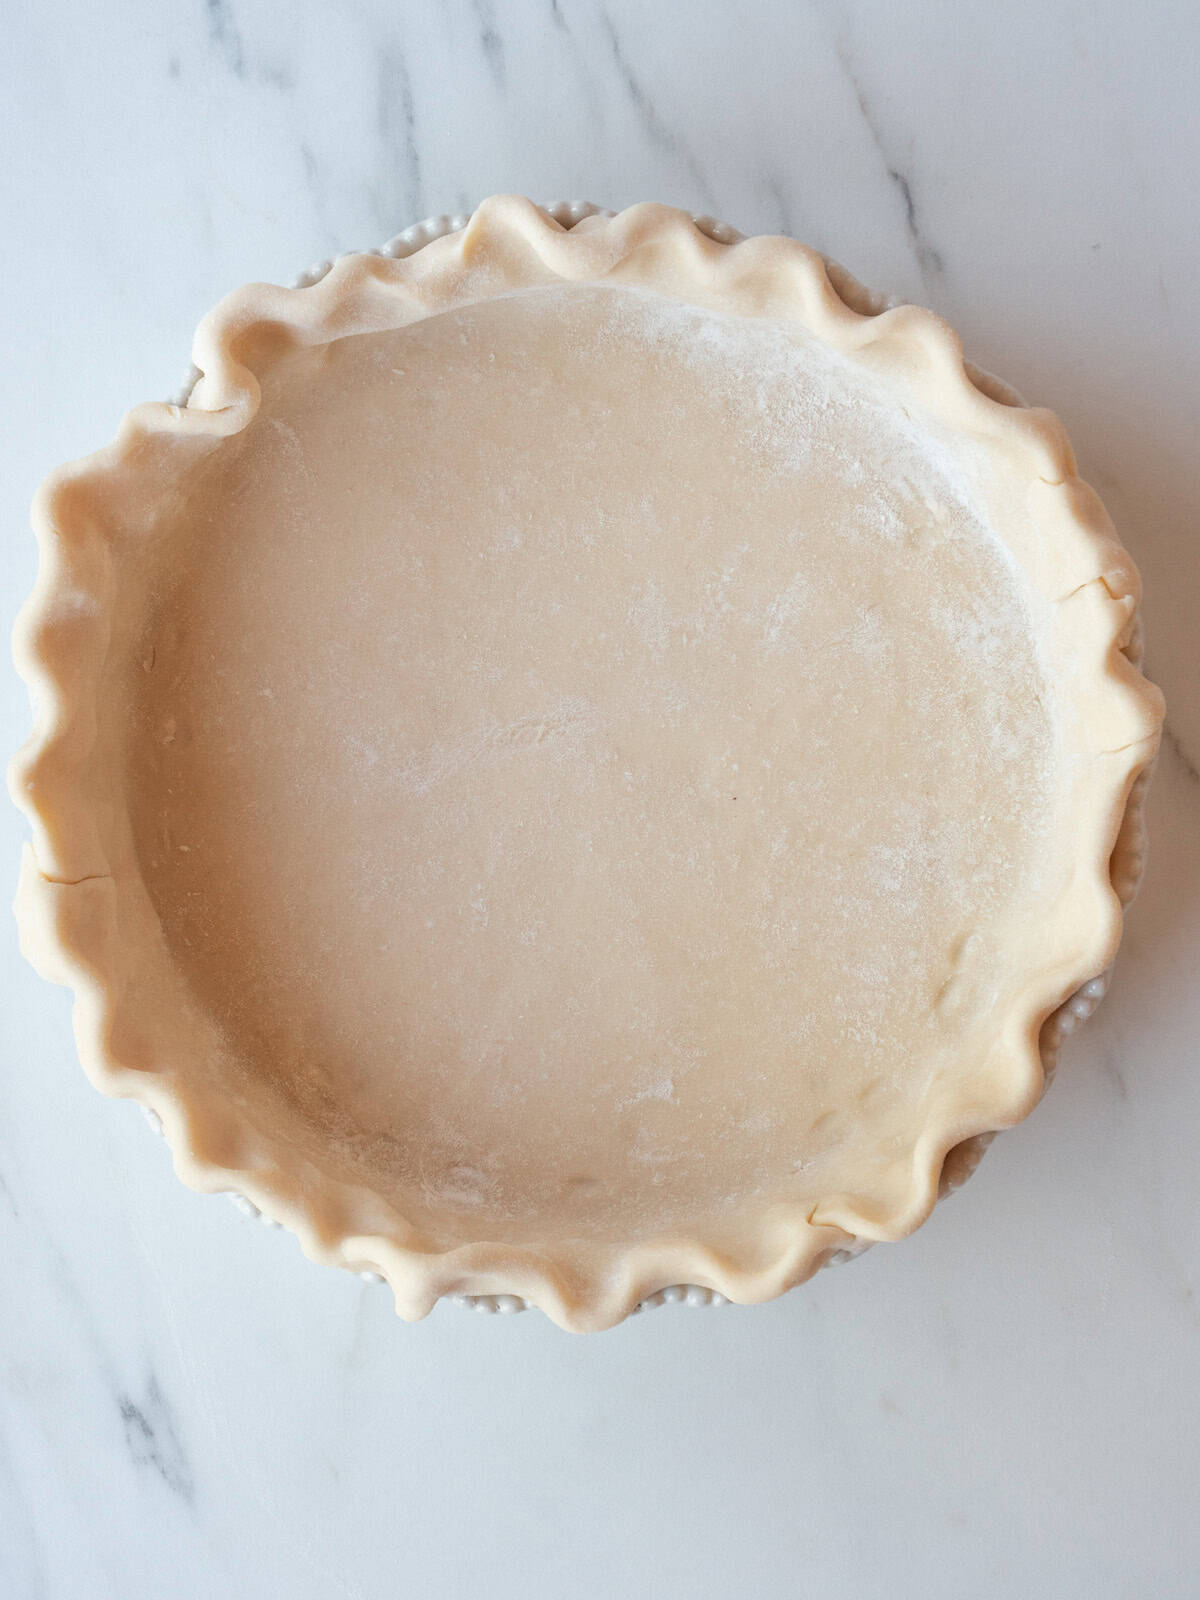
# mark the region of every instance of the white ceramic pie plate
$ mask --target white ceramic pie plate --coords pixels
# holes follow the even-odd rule
[[[1139,776],[1130,797],[1113,859],[1113,885],[1124,907],[1132,901],[1142,877],[1145,854],[1144,799],[1151,771],[1149,767]],[[1107,989],[1108,971],[1086,983],[1046,1020],[1039,1039],[1047,1083],[1053,1074],[1061,1041],[1092,1015]],[[419,221],[369,253],[397,259],[410,256],[430,242],[465,228],[470,218],[466,213],[439,216]],[[957,1189],[973,1173],[994,1134],[982,1134],[957,1146],[947,1158],[942,1174],[941,1195]],[[728,1304],[723,1294],[703,1286],[682,1284],[663,1288],[634,1307],[636,1312],[667,1304],[683,1304],[691,1307]],[[829,261],[830,275],[840,296],[857,310],[878,312],[897,302],[866,289],[837,264]],[[502,1294],[452,1296],[457,1303],[480,1312],[506,1314],[530,1308],[520,1295]],[[544,208],[564,228],[593,215],[613,216],[611,211],[588,202],[553,202]],[[968,371],[979,388],[1013,405],[1026,403],[1007,384],[968,364]],[[732,243],[744,236],[734,227],[706,216],[692,216],[697,228],[719,243]],[[227,1193],[242,1212],[273,1227],[281,1226],[238,1192]],[[326,259],[295,278],[295,287],[307,287],[321,280],[335,263]],[[829,1256],[826,1264],[851,1260],[869,1247],[869,1241],[859,1241]],[[188,372],[175,403],[185,405],[200,374],[193,365]],[[1141,652],[1140,626],[1128,653],[1140,664]],[[156,1113],[144,1107],[149,1123],[161,1134],[163,1128]],[[362,1272],[363,1280],[383,1283],[380,1273]]]

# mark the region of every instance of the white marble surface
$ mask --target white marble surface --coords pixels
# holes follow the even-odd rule
[[[503,188],[603,201],[665,198],[757,230],[785,228],[838,256],[869,282],[932,302],[960,326],[976,359],[1061,411],[1147,578],[1151,669],[1168,692],[1171,725],[1151,805],[1153,860],[1109,1001],[1067,1054],[1050,1098],[913,1241],[884,1248],[767,1308],[655,1312],[602,1337],[571,1339],[536,1315],[489,1320],[446,1305],[416,1328],[395,1321],[385,1291],[304,1263],[293,1243],[179,1187],[138,1111],[97,1097],[74,1062],[66,998],[21,963],[11,923],[0,923],[0,1594],[7,1600],[325,1600],[329,1597],[642,1596],[1113,1600],[1200,1595],[1200,1162],[1200,864],[1200,548],[1197,60],[1200,14],[1192,0],[910,3],[637,0],[213,0],[15,1],[0,24],[5,424],[0,431],[0,601],[7,622],[34,575],[26,502],[46,467],[107,440],[128,403],[175,388],[198,314],[239,280],[289,276],[314,259]],[[13,748],[28,725],[24,690],[0,674],[0,745]],[[0,855],[11,884],[22,823],[0,813]]]

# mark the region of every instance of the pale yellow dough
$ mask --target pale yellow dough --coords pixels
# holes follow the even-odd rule
[[[22,921],[34,959],[81,990],[80,1046],[100,1081],[159,1106],[189,1182],[240,1188],[295,1227],[314,1255],[386,1271],[408,1316],[450,1289],[524,1292],[570,1327],[609,1324],[664,1282],[701,1281],[746,1300],[780,1292],[850,1240],[899,1237],[927,1214],[947,1150],[1027,1113],[1042,1087],[1037,1032],[1049,1011],[1112,958],[1120,923],[1107,868],[1132,779],[1152,755],[1161,707],[1125,656],[1137,579],[1049,415],[1001,406],[970,383],[945,325],[912,308],[862,318],[835,296],[818,258],[783,239],[717,246],[665,207],[563,230],[525,201],[495,201],[466,230],[402,264],[355,257],[310,291],[248,290],[224,303],[197,337],[203,377],[185,413],[143,407],[113,450],[51,486],[43,523],[57,543],[25,658],[43,660],[61,730],[13,780],[38,829],[22,888]]]

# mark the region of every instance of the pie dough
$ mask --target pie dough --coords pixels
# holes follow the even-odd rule
[[[676,210],[649,204],[566,228],[525,200],[500,197],[405,261],[351,255],[309,289],[251,286],[228,297],[200,326],[188,405],[138,407],[112,447],[50,479],[35,510],[44,563],[16,647],[40,703],[36,735],[13,766],[13,791],[33,823],[17,904],[26,951],[42,971],[75,987],[79,1049],[96,1083],[160,1113],[185,1182],[245,1193],[322,1260],[386,1275],[404,1317],[423,1316],[442,1293],[519,1293],[571,1329],[610,1326],[664,1285],[691,1281],[745,1302],[778,1294],[850,1244],[905,1236],[930,1212],[948,1152],[1027,1115],[1044,1086],[1038,1034],[1053,1009],[1113,960],[1122,916],[1110,865],[1133,782],[1155,753],[1162,703],[1128,657],[1139,581],[1053,415],[1013,405],[964,366],[957,338],[935,315],[906,305],[868,316],[845,277],[790,239],[717,243]]]

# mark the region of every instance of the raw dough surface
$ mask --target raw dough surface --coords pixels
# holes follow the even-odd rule
[[[711,1236],[765,1200],[816,1202],[865,1180],[880,1207],[912,1185],[912,1150],[942,1081],[986,1082],[1014,951],[1064,883],[1053,827],[1061,745],[1044,689],[1026,581],[984,522],[974,444],[903,412],[884,383],[793,324],[733,317],[632,288],[556,283],[289,354],[267,372],[256,418],[203,465],[161,522],[161,578],[127,686],[134,712],[126,772],[137,857],[176,964],[226,1040],[233,1072],[283,1095],[315,1137],[403,1211],[465,1238],[632,1240],[704,1220]]]

